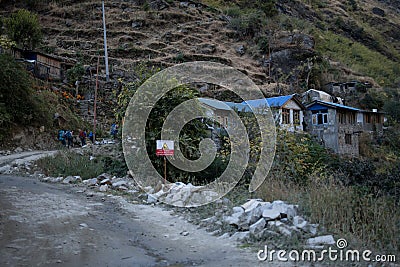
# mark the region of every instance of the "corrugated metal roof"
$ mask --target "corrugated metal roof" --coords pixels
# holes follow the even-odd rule
[[[213,108],[221,110],[231,110],[227,104],[225,102],[212,99],[206,98],[198,98],[199,101]]]
[[[319,100],[316,101],[308,105],[307,108],[309,110],[314,110],[313,106],[318,105],[318,104],[326,107],[326,106],[330,107],[335,108],[345,109],[355,111],[363,111],[360,109],[356,108],[339,104],[337,103],[327,102]]]
[[[292,95],[289,95],[274,97],[263,99],[259,99],[243,101],[242,104],[246,104],[246,103],[252,106],[252,107],[256,107],[265,106],[265,102],[267,102],[269,106],[270,107],[274,107],[279,108],[281,107],[294,96],[294,94],[290,94]]]
[[[225,104],[226,104],[233,109],[237,109],[238,112],[252,112],[249,105],[240,103],[229,102],[225,102]]]

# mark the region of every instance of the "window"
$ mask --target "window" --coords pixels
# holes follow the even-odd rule
[[[351,124],[355,124],[356,120],[356,114],[354,113],[348,113],[348,122]]]
[[[221,116],[217,116],[217,121],[219,125],[218,126],[219,128],[224,126],[222,124],[222,120]]]
[[[365,123],[371,123],[371,115],[369,114],[365,114]]]
[[[326,110],[322,110],[318,111],[313,111],[312,117],[312,121],[313,125],[318,125],[327,124],[328,122],[328,111]]]
[[[350,134],[345,134],[345,144],[351,145],[352,143],[352,135]]]
[[[339,123],[342,124],[346,124],[346,114],[341,112],[338,112]]]
[[[297,125],[300,125],[300,110],[293,110],[293,123]]]
[[[282,124],[290,124],[290,110],[288,109],[282,109]]]

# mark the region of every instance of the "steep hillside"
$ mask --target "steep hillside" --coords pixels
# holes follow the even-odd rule
[[[163,68],[185,61],[202,60],[216,61],[235,67],[248,75],[269,95],[303,91],[310,87],[321,89],[325,83],[332,81],[344,81],[357,80],[368,81],[376,87],[387,86],[395,86],[399,83],[400,39],[400,4],[385,0],[349,1],[299,0],[292,1],[284,0],[275,1],[273,8],[276,12],[262,13],[256,0],[242,1],[205,0],[201,1],[145,0],[127,1],[105,1],[109,62],[112,78],[121,78],[128,81],[134,79],[133,69],[140,62]],[[44,42],[40,49],[48,53],[75,59],[85,65],[95,66],[98,55],[102,56],[104,51],[103,42],[101,1],[89,0],[49,1],[39,0],[29,7],[39,13],[44,35]],[[5,8],[2,15],[6,16],[16,8],[26,7],[23,1],[19,2],[3,0],[2,4]]]

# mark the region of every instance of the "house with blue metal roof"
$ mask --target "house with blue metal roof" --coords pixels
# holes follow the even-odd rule
[[[294,132],[297,131],[303,131],[303,124],[304,116],[303,111],[306,110],[304,106],[298,98],[296,94],[274,97],[263,99],[259,99],[244,101],[240,104],[248,105],[257,110],[261,110],[266,107],[266,103],[272,112],[277,125],[278,126],[283,129]]]
[[[335,153],[352,156],[359,156],[359,137],[363,130],[362,123],[363,125],[363,118],[359,115],[363,113],[363,111],[357,108],[346,106],[341,104],[317,100],[305,106],[307,107],[305,118],[306,130],[312,134],[318,137],[325,147],[332,149]]]
[[[201,104],[208,109],[207,116],[214,119],[216,121],[222,126],[227,127],[233,122],[232,113],[234,110],[240,113],[245,112],[262,114],[267,110],[271,110],[277,126],[292,132],[299,131],[303,131],[304,112],[305,108],[304,106],[295,94],[290,95],[267,98],[250,100],[244,101],[241,103],[227,102],[223,102],[216,100],[204,98],[198,98]]]

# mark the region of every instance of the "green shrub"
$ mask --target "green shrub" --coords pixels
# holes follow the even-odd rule
[[[39,45],[42,39],[41,27],[39,23],[38,15],[32,13],[28,10],[20,9],[15,13],[11,14],[11,16],[5,20],[6,32],[9,38],[14,41],[23,49],[32,50]]]
[[[40,159],[37,161],[37,165],[41,168],[45,175],[50,176],[56,177],[61,176],[65,177],[68,176],[74,176],[79,175],[83,179],[89,179],[97,176],[104,172],[104,167],[102,161],[98,159],[90,160],[89,155],[80,155],[75,153],[71,151],[64,150],[59,152],[55,156],[51,156]]]
[[[122,177],[126,175],[128,170],[124,160],[117,159],[107,156],[100,155],[91,160],[89,154],[83,154],[85,155],[78,154],[73,151],[65,150],[59,152],[54,156],[50,156],[40,159],[36,162],[39,168],[43,171],[45,175],[56,177],[61,176],[65,177],[68,176],[73,176],[80,175],[84,180],[96,177],[105,172],[118,177]]]
[[[83,66],[79,61],[78,63],[74,65],[74,67],[68,70],[67,71],[67,78],[69,83],[74,85],[75,83],[75,81],[80,81],[82,77],[85,73],[85,70]]]
[[[33,83],[27,71],[24,70],[21,65],[16,62],[12,57],[6,54],[0,54],[0,63],[1,67],[0,78],[0,115],[1,113],[0,122],[0,138],[5,135],[9,128],[14,124],[19,124],[30,125],[34,120],[34,116],[41,112],[37,108],[35,101],[31,101],[35,94],[32,88]]]

